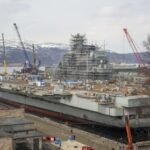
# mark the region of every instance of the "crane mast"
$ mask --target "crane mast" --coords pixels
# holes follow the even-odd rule
[[[6,58],[5,45],[4,34],[2,32],[2,36],[3,48],[3,63],[4,73],[6,76],[7,72],[7,65]]]
[[[33,63],[33,69],[37,68],[36,67],[36,62],[35,49],[34,44],[32,44],[33,53],[32,58],[33,56],[32,61],[33,59],[32,65]]]

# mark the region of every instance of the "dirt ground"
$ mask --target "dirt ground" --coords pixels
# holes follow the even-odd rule
[[[118,150],[118,145],[120,145],[120,144],[114,141],[106,139],[95,134],[89,133],[76,128],[73,128],[64,124],[58,123],[47,118],[41,118],[33,115],[27,114],[26,113],[25,117],[30,120],[34,122],[37,129],[43,132],[48,135],[53,135],[51,136],[59,137],[63,140],[67,140],[69,135],[74,134],[76,138],[76,140],[80,142],[89,146],[95,147],[93,148],[96,150]]]

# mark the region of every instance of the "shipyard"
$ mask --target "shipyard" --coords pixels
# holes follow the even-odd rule
[[[148,29],[147,12],[149,11],[147,3],[143,4],[139,1],[132,3],[128,0],[120,2],[105,2],[94,0],[95,2],[88,1],[85,3],[78,0],[69,2],[62,0],[64,2],[59,2],[52,0],[43,2],[40,0],[36,2],[33,0],[30,2],[10,0],[3,2],[0,0],[1,14],[7,14],[2,16],[1,24],[0,53],[0,150],[150,150],[150,34]]]

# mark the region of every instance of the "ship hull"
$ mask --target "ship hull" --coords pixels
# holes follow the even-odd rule
[[[54,99],[51,100],[49,96],[49,100],[45,100],[41,97],[35,96],[33,97],[29,95],[20,95],[15,92],[13,94],[12,90],[11,92],[8,90],[0,90],[0,100],[1,102],[16,106],[17,107],[23,107],[28,111],[34,113],[41,114],[39,115],[50,117],[50,116],[64,120],[79,122],[90,123],[96,124],[109,126],[113,127],[124,128],[125,126],[124,120],[123,119],[105,115],[100,113],[95,112],[79,108],[70,106],[60,103],[58,98],[56,99],[58,100]],[[134,128],[141,127],[145,127],[150,126],[150,120],[147,120],[146,123],[142,124],[136,124],[136,121],[132,120],[131,121],[131,127]]]

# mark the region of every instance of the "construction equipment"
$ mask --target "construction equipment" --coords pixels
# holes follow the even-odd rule
[[[25,58],[24,68],[22,69],[22,73],[28,73],[37,74],[38,73],[38,69],[40,65],[40,60],[37,66],[36,64],[35,51],[34,45],[33,48],[33,64],[31,64],[31,63],[26,50],[20,34],[16,23],[14,23],[14,26],[18,36],[20,43],[21,46],[23,50]]]
[[[138,50],[138,48],[136,44],[131,36],[128,31],[127,28],[123,28],[123,30],[130,45],[136,58],[138,63],[139,63],[141,72],[145,74],[145,75],[149,75],[150,73],[150,72],[146,65],[145,64],[145,63],[142,58]]]
[[[33,59],[32,65],[33,63],[33,69],[37,68],[36,67],[36,60],[35,53],[35,49],[34,44],[32,45],[33,51],[33,56],[32,61]]]
[[[30,72],[32,69],[32,65],[31,64],[28,56],[23,42],[21,38],[21,35],[20,34],[17,26],[15,22],[14,25],[14,26],[16,30],[18,37],[20,41],[20,43],[22,47],[25,57],[25,62],[23,70],[23,72]]]
[[[129,119],[128,115],[125,115],[126,131],[127,132],[128,144],[125,150],[133,150],[133,143],[131,131]]]
[[[141,56],[138,51],[138,49],[133,39],[130,35],[127,29],[128,28],[124,28],[123,30],[125,33],[127,39],[131,47],[138,62],[138,63],[144,67],[145,67],[145,64]]]
[[[7,73],[7,65],[6,58],[5,45],[4,34],[2,32],[2,36],[3,48],[3,61],[4,75],[8,74]]]
[[[33,53],[32,58],[32,72],[33,74],[37,74],[38,73],[38,69],[41,63],[39,59],[39,61],[37,65],[36,63],[37,61],[35,51],[35,47],[33,43],[32,45],[32,49]]]

